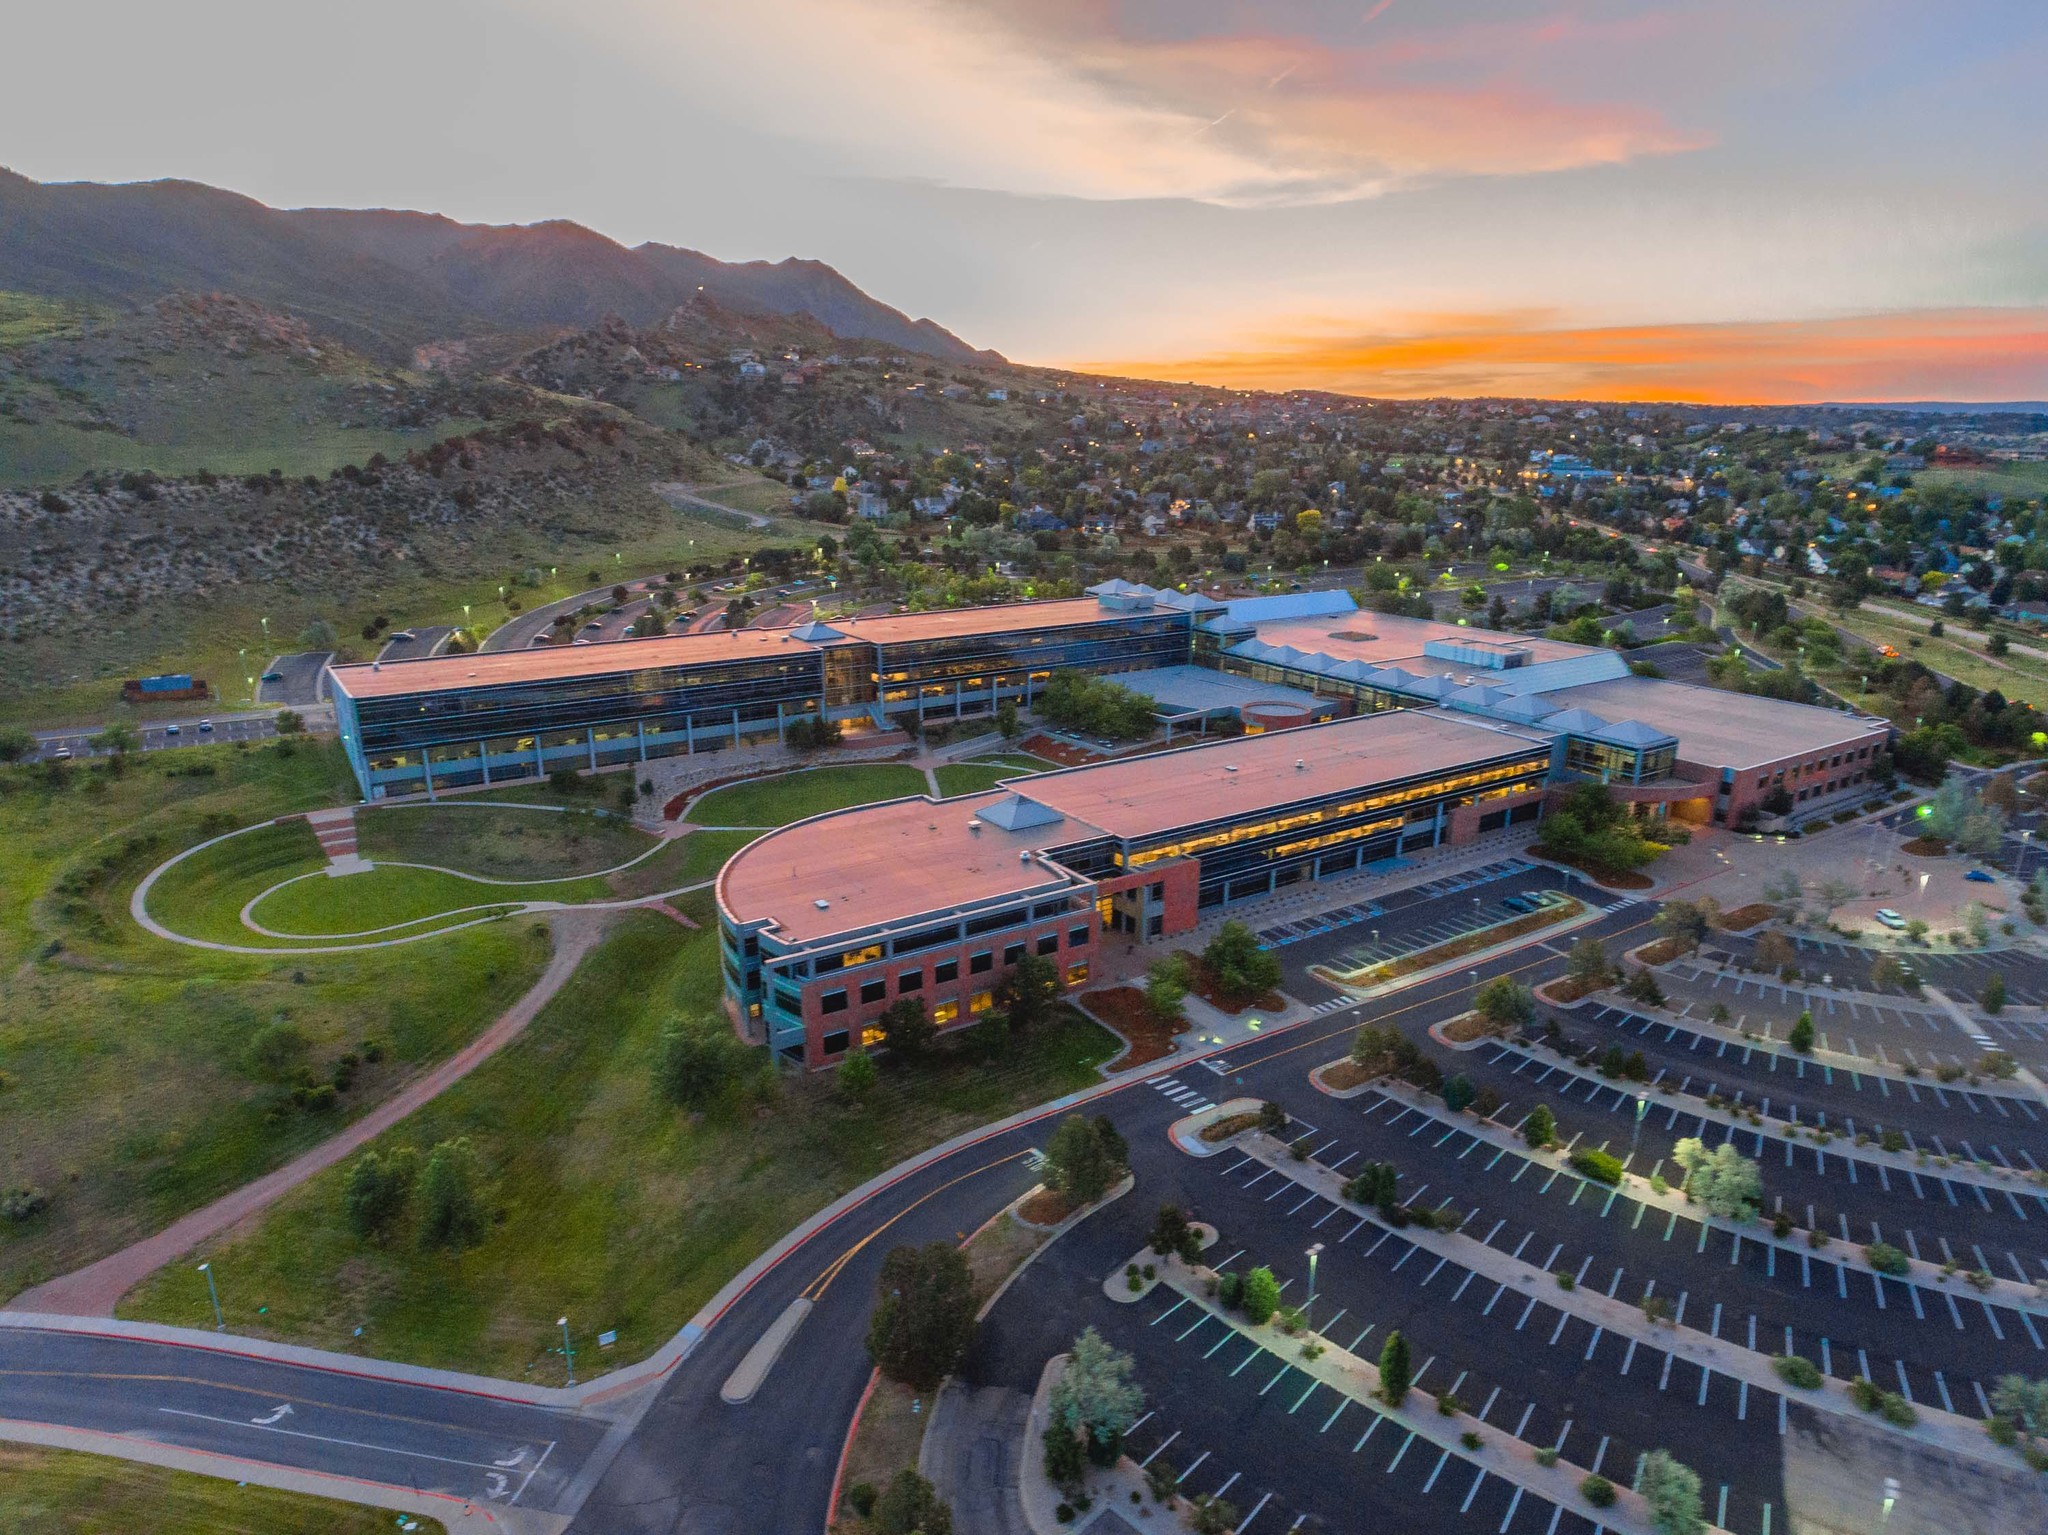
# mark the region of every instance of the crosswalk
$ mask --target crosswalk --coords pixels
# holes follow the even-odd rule
[[[1202,1112],[1215,1106],[1202,1092],[1169,1076],[1149,1079],[1147,1084],[1190,1114]]]

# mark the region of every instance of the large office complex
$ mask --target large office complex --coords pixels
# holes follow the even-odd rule
[[[1592,778],[1652,815],[1733,825],[1774,802],[1808,814],[1864,793],[1890,727],[1880,719],[1638,677],[1616,651],[1361,611],[1343,591],[1229,601],[1111,581],[1076,599],[335,668],[338,729],[370,800],[706,752],[777,737],[813,716],[879,732],[903,720],[987,716],[1007,697],[1028,706],[1057,671],[1106,673],[1148,697],[1177,750],[1023,779],[1004,791],[941,802],[919,798],[825,816],[765,836],[733,859],[719,879],[729,1004],[748,1029],[787,1059],[817,1065],[839,1057],[892,999],[921,994],[942,1026],[972,1019],[1021,953],[1043,953],[1077,986],[1104,931],[1139,942],[1188,930],[1204,910],[1540,815],[1544,789]]]

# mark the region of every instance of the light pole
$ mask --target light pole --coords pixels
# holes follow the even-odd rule
[[[199,1264],[197,1270],[206,1276],[209,1295],[216,1321],[216,1332],[225,1332],[225,1327],[210,1262]]]
[[[1308,1305],[1312,1306],[1315,1296],[1316,1288],[1317,1262],[1320,1254],[1324,1249],[1324,1244],[1318,1241],[1305,1251],[1309,1261]]]
[[[1647,1097],[1639,1094],[1636,1100],[1635,1111],[1632,1127],[1630,1160],[1637,1152],[1641,1124],[1646,1116],[1648,1105]]]
[[[564,1340],[563,1348],[567,1362],[567,1384],[572,1387],[575,1383],[574,1376],[574,1355],[567,1317],[563,1315],[559,1320]]]
[[[1898,1499],[1900,1484],[1896,1477],[1886,1477],[1884,1481],[1884,1494],[1881,1506],[1881,1528],[1888,1527],[1889,1517]]]

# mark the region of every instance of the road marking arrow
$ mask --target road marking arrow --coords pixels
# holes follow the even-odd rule
[[[494,1459],[493,1464],[501,1468],[514,1468],[523,1464],[530,1453],[530,1447],[522,1445],[512,1457],[504,1459]]]
[[[509,1490],[509,1479],[502,1473],[497,1471],[487,1472],[486,1498],[492,1500],[504,1497]]]
[[[269,1415],[265,1416],[252,1418],[250,1422],[255,1425],[266,1426],[278,1423],[285,1417],[294,1413],[291,1404],[280,1404]]]

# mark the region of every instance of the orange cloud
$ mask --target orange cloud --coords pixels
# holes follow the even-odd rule
[[[1342,333],[1325,325],[1194,357],[1072,364],[1098,371],[1270,390],[1305,388],[1383,397],[1492,396],[1757,404],[1928,399],[1995,400],[2048,398],[2048,308],[1922,310],[1827,319],[1591,327],[1558,326],[1524,314],[1442,316],[1392,332]]]

